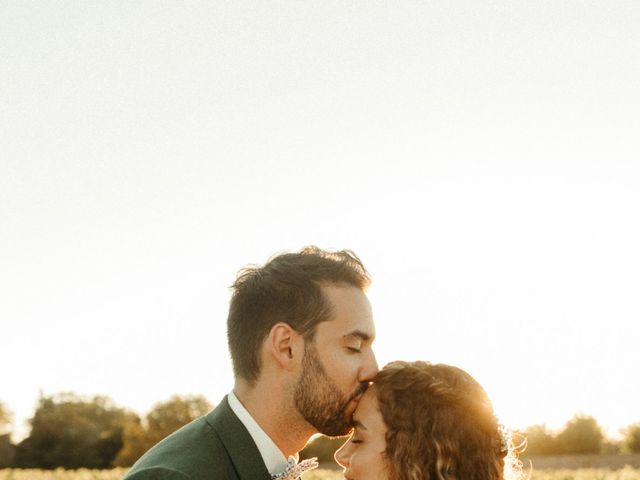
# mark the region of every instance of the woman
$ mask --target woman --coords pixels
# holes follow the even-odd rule
[[[377,375],[372,385],[363,396],[354,415],[354,429],[350,438],[335,454],[336,461],[344,467],[344,477],[349,480],[502,480],[520,478],[521,471],[513,443],[507,433],[497,422],[490,402],[484,390],[469,374],[458,368],[447,365],[422,362],[397,362],[386,365]]]

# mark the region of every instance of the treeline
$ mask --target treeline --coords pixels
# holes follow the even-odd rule
[[[146,416],[142,417],[131,411],[117,406],[107,397],[98,396],[88,399],[72,394],[61,394],[53,396],[42,396],[38,401],[34,415],[29,421],[31,428],[29,436],[15,445],[10,441],[11,414],[0,402],[0,467],[37,468],[51,469],[60,467],[69,469],[127,467],[133,464],[143,453],[160,440],[187,423],[211,410],[212,406],[203,396],[174,396],[166,401],[156,404]],[[560,431],[552,432],[543,425],[535,425],[515,434],[516,444],[526,439],[525,455],[585,454],[594,453],[640,452],[640,422],[623,429],[623,439],[616,442],[606,438],[602,429],[594,418],[586,415],[575,415]],[[332,439],[320,436],[309,443],[301,455],[305,457],[317,456],[321,462],[333,462],[333,454],[345,438]]]
[[[520,437],[527,440],[525,454],[533,456],[542,455],[616,453],[640,453],[640,423],[633,424],[622,430],[623,438],[619,441],[614,441],[606,437],[594,417],[582,414],[577,414],[565,424],[563,428],[556,432],[552,432],[543,425],[536,425],[528,427],[524,432],[518,432]]]
[[[38,401],[34,415],[29,421],[31,428],[29,436],[15,445],[11,442],[10,432],[11,416],[0,402],[0,467],[35,468],[51,469],[60,467],[69,469],[84,468],[96,468],[101,469],[119,466],[127,467],[132,465],[143,453],[160,440],[187,423],[211,410],[212,406],[203,396],[174,396],[166,401],[156,404],[146,416],[142,417],[131,411],[117,406],[107,397],[99,396],[87,399],[68,393],[51,396],[42,396]]]

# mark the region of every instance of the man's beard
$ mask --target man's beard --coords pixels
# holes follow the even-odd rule
[[[350,397],[346,398],[328,376],[318,357],[314,347],[307,342],[302,363],[302,375],[295,388],[294,397],[295,406],[304,419],[321,433],[328,436],[340,436],[348,434],[353,425],[352,417],[346,414],[345,410],[351,401],[363,393],[367,389],[368,383],[362,383]]]

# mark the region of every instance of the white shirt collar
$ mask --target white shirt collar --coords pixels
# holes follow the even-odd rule
[[[271,438],[264,431],[242,404],[232,390],[228,395],[228,402],[232,410],[240,420],[248,431],[255,443],[270,474],[277,474],[282,472],[287,466],[287,460],[282,452]],[[294,457],[298,459],[297,453]]]

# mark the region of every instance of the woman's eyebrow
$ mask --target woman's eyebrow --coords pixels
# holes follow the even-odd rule
[[[362,430],[367,431],[367,428],[358,420],[354,419],[353,423],[354,427]]]

